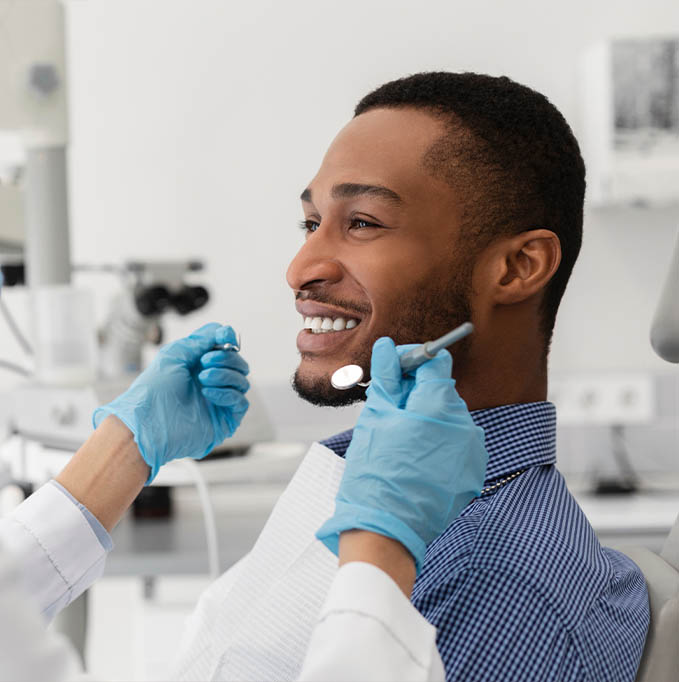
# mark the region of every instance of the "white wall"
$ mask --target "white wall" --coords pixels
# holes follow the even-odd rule
[[[243,331],[245,352],[260,383],[285,383],[296,365],[295,337],[300,325],[284,275],[287,264],[301,243],[299,194],[318,167],[325,148],[363,94],[388,79],[427,69],[469,70],[508,75],[547,94],[578,132],[577,61],[584,46],[605,36],[679,33],[679,4],[674,0],[627,0],[550,2],[527,0],[483,2],[346,0],[340,3],[299,0],[285,2],[205,0],[90,0],[69,2],[69,47],[72,135],[71,166],[74,261],[80,262],[116,262],[129,258],[204,258],[209,267],[206,277],[214,297],[209,308],[189,318],[172,320],[167,331],[174,337],[211,318],[227,321]],[[668,369],[653,354],[647,341],[649,323],[679,224],[679,210],[588,212],[583,253],[563,306],[553,350],[554,369]],[[113,286],[102,277],[101,291]],[[3,337],[0,350],[12,344]]]

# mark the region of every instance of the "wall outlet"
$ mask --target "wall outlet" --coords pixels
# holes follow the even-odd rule
[[[559,425],[577,424],[618,425],[649,424],[655,416],[655,403],[654,382],[651,375],[640,373],[559,374],[550,377],[548,399],[556,405]]]

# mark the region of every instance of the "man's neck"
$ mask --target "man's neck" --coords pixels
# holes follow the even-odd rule
[[[459,373],[454,370],[453,374],[456,379],[458,392],[465,401],[470,411],[510,404],[544,401],[547,397],[547,372],[546,359],[541,359],[541,352],[536,349],[532,353],[522,349],[506,347],[468,359],[460,369]]]

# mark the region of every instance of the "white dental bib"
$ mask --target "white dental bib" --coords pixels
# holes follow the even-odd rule
[[[346,462],[320,443],[314,443],[278,501],[251,552],[210,586],[202,596],[189,621],[173,678],[181,680],[257,681],[268,680],[294,680],[298,677],[317,618],[337,569],[337,559],[315,536],[316,530],[333,514],[335,498]]]

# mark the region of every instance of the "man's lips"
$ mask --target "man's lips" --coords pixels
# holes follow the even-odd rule
[[[297,348],[302,353],[321,353],[335,350],[350,339],[360,327],[360,324],[356,327],[339,331],[335,331],[324,333],[314,333],[310,330],[306,329],[302,329],[297,336]]]
[[[294,304],[297,310],[303,317],[328,317],[335,318],[342,317],[345,319],[355,319],[359,321],[363,318],[362,314],[350,311],[309,300],[305,301],[299,300]]]

